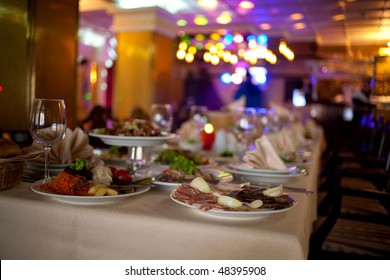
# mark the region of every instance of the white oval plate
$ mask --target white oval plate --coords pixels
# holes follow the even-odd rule
[[[144,147],[157,145],[166,143],[167,141],[176,137],[175,134],[171,133],[167,135],[159,136],[122,136],[110,135],[100,134],[96,133],[97,129],[93,129],[91,133],[89,133],[90,136],[100,138],[104,143],[108,145],[119,146],[142,146]]]
[[[284,163],[288,166],[296,166],[298,168],[305,168],[311,166],[314,162],[314,160],[309,160],[305,162],[292,162]]]
[[[259,173],[253,173],[236,170],[227,168],[226,171],[230,173],[238,175],[244,181],[248,181],[254,184],[263,183],[275,183],[277,184],[286,183],[293,179],[297,177],[306,176],[307,174],[306,170],[304,169],[300,169],[299,172],[286,174],[281,174]]]
[[[28,161],[26,166],[32,169],[43,170],[45,169],[45,163],[39,162]],[[68,164],[54,164],[50,163],[50,169],[57,170],[62,170],[62,172],[65,168],[66,167],[70,165]]]
[[[202,165],[196,165],[197,168],[202,169],[210,168],[218,166],[218,163],[216,161],[212,160],[210,160],[210,163]],[[164,169],[171,167],[169,166],[171,165],[162,164],[158,162],[153,163],[158,166],[160,166]]]
[[[288,169],[286,170],[282,170],[262,169],[257,169],[253,167],[249,164],[243,163],[239,163],[237,164],[232,164],[228,166],[231,168],[240,171],[249,172],[247,173],[266,174],[290,174],[296,171],[297,167],[295,166],[288,166]]]
[[[197,208],[196,206],[187,204],[181,201],[174,198],[173,199],[172,192],[171,191],[170,197],[173,201],[181,205],[194,209],[203,214],[204,214],[216,217],[235,219],[256,219],[265,217],[269,215],[280,213],[291,210],[292,209],[297,205],[297,203],[293,198],[294,202],[293,205],[289,207],[277,210],[263,209],[265,210],[243,211],[233,211],[213,209],[207,211],[203,211]]]
[[[164,189],[172,190],[176,188],[182,184],[183,183],[177,183],[165,182],[159,181],[155,181],[152,183],[158,186],[164,187]]]
[[[113,203],[127,198],[133,196],[141,194],[146,192],[150,190],[150,186],[141,187],[137,187],[135,193],[122,194],[114,196],[76,196],[66,195],[54,194],[41,191],[39,187],[42,181],[39,181],[39,183],[32,186],[30,188],[32,191],[40,195],[49,197],[55,200],[66,203],[80,205],[101,205]]]
[[[214,179],[219,180],[219,182],[229,182],[233,180],[234,179],[232,175],[220,169],[216,169],[205,169],[201,171],[207,172],[212,175],[213,175]],[[157,181],[153,181],[153,184],[164,187],[166,189],[167,189],[171,190],[176,188],[181,185],[183,184],[181,183],[167,182]]]

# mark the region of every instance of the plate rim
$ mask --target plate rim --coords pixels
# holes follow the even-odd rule
[[[40,191],[37,187],[41,184],[43,180],[39,180],[29,187],[33,192],[39,195],[44,196],[63,202],[71,204],[86,205],[93,205],[106,204],[113,203],[120,200],[125,199],[131,196],[135,196],[140,194],[145,193],[152,188],[149,186],[143,186],[137,187],[137,191],[133,193],[122,194],[115,196],[78,196],[66,195],[56,194]],[[84,202],[80,200],[92,200],[89,202]]]
[[[100,128],[96,128],[98,129],[93,129],[92,132],[89,132],[89,135],[95,137],[101,138],[103,139],[130,140],[156,140],[168,140],[172,138],[172,139],[176,137],[176,134],[174,133],[170,133],[166,135],[156,136],[132,136],[114,135],[100,134],[95,132]]]
[[[181,185],[183,184],[181,183],[173,183],[167,182],[157,181],[153,181],[153,184],[158,185],[156,186],[168,187],[172,189],[172,188],[176,188]]]
[[[159,186],[164,186],[174,188],[176,188],[183,184],[184,183],[165,182],[156,180],[152,183],[155,184]],[[218,180],[219,183],[224,182],[230,182],[234,179],[231,173],[229,173],[230,177],[226,179],[224,178],[220,179],[216,179],[214,180]],[[203,171],[206,172],[210,171],[210,169],[206,168],[205,167]],[[224,171],[221,167],[220,171]],[[159,173],[159,174],[155,176],[157,176],[163,173]],[[209,172],[210,175],[213,172]],[[213,168],[211,167],[210,167],[211,169]]]
[[[288,170],[278,170],[268,169],[244,168],[238,167],[239,163],[238,163],[229,164],[230,167],[235,170],[251,173],[258,174],[290,174],[298,169],[298,167],[294,165],[288,166],[287,165]]]
[[[306,170],[305,173],[300,172],[298,173],[288,173],[282,174],[284,173],[279,174],[263,173],[254,173],[237,170],[228,168],[225,168],[226,171],[230,173],[235,174],[247,176],[263,177],[276,178],[285,178],[298,177],[305,176],[308,174]]]

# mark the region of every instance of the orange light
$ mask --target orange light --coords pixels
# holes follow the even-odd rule
[[[267,23],[263,23],[258,26],[263,30],[270,30],[271,29],[271,25]]]
[[[300,20],[304,18],[303,14],[299,13],[294,13],[290,15],[290,19],[295,20]]]
[[[93,85],[94,84],[97,82],[97,64],[96,62],[92,62],[91,64],[90,77],[90,81]]]

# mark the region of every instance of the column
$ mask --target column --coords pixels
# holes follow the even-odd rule
[[[118,57],[115,67],[113,101],[112,108],[114,116],[121,120],[128,117],[135,106],[139,106],[149,113],[151,103],[175,103],[177,92],[175,92],[175,80],[174,71],[176,27],[173,17],[168,13],[157,7],[130,10],[113,10],[109,11],[113,16],[113,28],[117,35],[118,45]]]

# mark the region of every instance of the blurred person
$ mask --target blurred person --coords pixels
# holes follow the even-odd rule
[[[262,91],[259,87],[254,84],[252,80],[253,78],[251,74],[247,70],[245,81],[241,83],[233,99],[235,100],[239,100],[239,99],[244,97],[245,99],[245,107],[262,107],[263,92]]]
[[[199,72],[199,77],[197,81],[198,85],[197,86],[197,92],[195,98],[195,105],[202,106],[207,106],[209,110],[219,110],[224,107],[224,103],[219,96],[219,95],[213,84],[211,76],[205,67],[202,67]]]
[[[148,113],[141,107],[137,105],[135,106],[134,106],[132,110],[128,119],[127,120],[141,119],[150,121],[150,117]]]
[[[94,129],[101,128],[111,127],[114,120],[112,120],[111,115],[109,110],[100,105],[95,105],[92,109],[87,117],[79,122],[79,126],[87,133]],[[103,143],[99,138],[93,137],[89,137],[89,143],[94,147],[100,147],[104,148],[109,147]]]
[[[372,106],[372,104],[370,101],[371,90],[370,79],[363,79],[360,84],[360,88],[353,93],[352,97],[352,101],[355,106]]]
[[[307,102],[306,97],[306,92],[303,81],[299,81],[297,84],[297,87],[294,89],[292,98],[292,102],[295,107],[301,107],[305,106]]]
[[[353,118],[356,124],[360,125],[364,120],[367,115],[375,108],[375,105],[370,102],[371,88],[370,81],[371,80],[367,78],[362,80],[361,80],[359,89],[354,91],[352,95],[353,113]]]
[[[87,117],[79,122],[79,126],[87,133],[91,130],[97,128],[105,128],[108,120],[109,120],[109,113],[106,108],[100,105],[95,105],[92,109]]]

